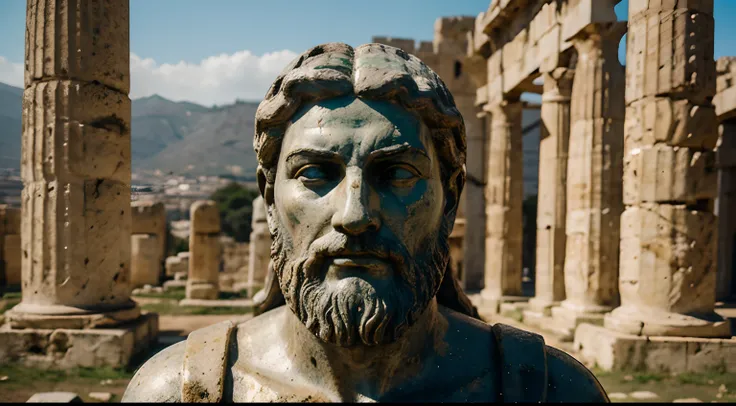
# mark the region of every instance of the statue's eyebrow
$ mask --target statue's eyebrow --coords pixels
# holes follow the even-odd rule
[[[289,153],[285,160],[287,162],[294,159],[301,157],[308,157],[321,159],[325,159],[333,161],[337,161],[342,160],[342,156],[338,153],[332,151],[326,150],[321,150],[309,148],[301,148],[293,151]]]
[[[427,152],[421,149],[414,147],[407,143],[403,143],[405,144],[393,145],[373,151],[369,155],[370,160],[389,157],[402,154],[409,153],[415,154],[424,158],[429,159]]]

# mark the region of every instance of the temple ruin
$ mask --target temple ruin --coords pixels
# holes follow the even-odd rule
[[[433,43],[376,36],[373,41],[402,48],[424,59],[449,86],[468,125],[468,145],[465,214],[455,225],[464,230],[464,274],[485,276],[465,285],[479,309],[491,322],[515,314],[528,326],[571,342],[581,358],[607,369],[636,368],[663,369],[675,372],[703,370],[708,362],[719,363],[719,357],[736,357],[736,342],[732,338],[730,322],[714,311],[716,300],[733,300],[735,281],[736,222],[729,208],[734,205],[734,135],[731,129],[736,96],[733,84],[734,58],[713,61],[713,2],[629,0],[628,21],[618,21],[614,9],[618,0],[498,0],[475,18],[439,18]],[[523,296],[521,267],[522,225],[522,112],[527,106],[521,96],[532,93],[541,96],[542,135],[540,139],[536,236],[535,296]],[[663,352],[674,357],[709,349],[690,361],[661,361]],[[626,67],[619,62],[618,51],[623,35],[627,34]],[[460,67],[469,67],[465,82],[457,82]],[[479,247],[473,237],[483,235],[486,243]],[[484,191],[473,195],[473,185]],[[473,263],[483,257],[482,267]]]

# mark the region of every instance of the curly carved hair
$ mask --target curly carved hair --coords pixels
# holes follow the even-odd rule
[[[266,179],[259,179],[259,183],[273,184],[282,141],[287,125],[299,108],[306,104],[333,98],[352,95],[365,99],[389,101],[400,105],[419,116],[429,129],[441,162],[441,170],[444,183],[453,174],[459,172],[464,184],[466,147],[464,122],[451,94],[439,76],[419,59],[397,48],[375,43],[367,44],[354,48],[344,43],[328,43],[311,48],[292,61],[279,75],[256,111],[254,147],[259,163],[259,171]]]

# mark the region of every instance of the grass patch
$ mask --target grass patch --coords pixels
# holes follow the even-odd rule
[[[134,297],[149,298],[158,299],[162,299],[181,300],[185,298],[185,288],[176,288],[166,292],[158,293],[142,293],[134,295]]]
[[[165,315],[233,315],[247,314],[252,312],[252,308],[244,307],[215,307],[193,306],[179,306],[177,301],[171,300],[155,303],[145,304],[141,306],[142,310]]]
[[[22,297],[22,293],[20,292],[6,292],[3,296],[4,299],[16,299],[20,300]]]
[[[75,368],[62,370],[56,369],[43,369],[29,368],[14,364],[0,365],[0,376],[8,376],[8,380],[4,381],[0,381],[0,387],[7,385],[33,386],[36,381],[57,382],[62,382],[70,380],[91,380],[95,381],[110,380],[130,380],[134,373],[131,371],[106,367],[104,368]]]
[[[635,391],[649,391],[657,394],[659,398],[651,400],[657,402],[671,402],[676,399],[696,398],[705,402],[716,401],[736,401],[736,373],[725,373],[717,369],[708,372],[672,374],[664,372],[623,371],[603,371],[597,368],[591,370],[608,393],[621,393],[628,394]],[[624,399],[614,399],[613,402],[632,402],[636,400],[629,397]]]
[[[0,314],[2,314],[9,310],[20,302],[22,300],[19,298],[2,298],[4,299],[0,299]]]

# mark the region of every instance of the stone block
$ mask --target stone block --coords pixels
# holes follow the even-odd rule
[[[734,86],[717,93],[713,100],[715,107],[717,116],[720,121],[736,118],[736,86]]]
[[[191,234],[212,234],[220,232],[220,216],[215,202],[210,200],[211,201],[198,201],[192,204],[190,211],[191,224],[190,226]]]
[[[215,300],[218,298],[219,290],[217,285],[211,283],[203,282],[196,282],[191,280],[187,281],[185,294],[187,299],[192,299]]]
[[[134,321],[115,329],[10,329],[7,324],[0,328],[0,340],[3,344],[0,348],[0,363],[18,363],[27,367],[64,369],[80,367],[95,368],[107,367],[120,368],[128,366],[133,356],[147,349],[156,342],[158,331],[158,314],[144,314]]]
[[[675,1],[668,2],[637,0],[641,6],[631,4],[627,48],[627,61],[626,96],[627,104],[650,96],[667,95],[689,100],[697,105],[706,105],[716,92],[716,85],[713,36],[714,32],[714,22],[712,12],[712,0],[700,11],[684,8],[664,7],[663,4],[674,5]]]
[[[674,206],[670,205],[645,204],[640,207],[628,207],[621,217],[621,235],[619,279],[620,292],[622,300],[635,306],[652,307],[683,314],[700,313],[712,313],[715,298],[716,218],[712,213],[692,210],[683,205]]]
[[[133,234],[131,238],[131,286],[134,288],[150,285],[157,286],[159,283],[161,258],[160,257],[158,236],[151,234]]]
[[[660,143],[675,147],[684,147],[710,150],[715,148],[718,138],[716,107],[710,104],[698,105],[686,100],[674,100],[669,98],[651,97],[633,103],[626,108],[626,143],[628,148],[642,148]]]
[[[166,258],[165,263],[165,273],[166,277],[173,277],[179,273],[188,273],[188,262],[183,261],[182,258],[175,256],[171,256]]]
[[[113,90],[100,84],[61,80],[35,83],[25,89],[23,98],[24,140],[27,144],[22,149],[21,170],[24,181],[56,180],[62,182],[71,182],[79,178],[88,179],[106,179],[130,184],[131,169],[130,130],[131,103],[127,95]]]
[[[603,327],[586,324],[581,324],[575,331],[574,349],[583,361],[595,364],[603,370],[641,370],[672,373],[692,372],[697,373],[710,372],[714,370],[731,373],[736,372],[736,339],[642,336],[629,335],[610,330]]]
[[[694,204],[697,200],[706,199],[713,199],[717,197],[717,175],[714,151],[696,151],[686,148],[671,147],[666,145],[659,144],[654,146],[634,149],[624,156],[624,189],[623,200],[625,204],[632,205],[643,203],[678,202]]]
[[[131,214],[132,218],[131,225],[131,230],[132,234],[155,234],[162,237],[165,232],[166,226],[166,214],[163,202],[141,201],[135,201],[131,203]]]
[[[26,18],[27,23],[25,76],[25,86],[28,87],[32,81],[64,77],[87,82],[96,81],[107,87],[113,88],[126,95],[130,92],[129,35],[129,2],[110,2],[99,0],[63,0],[54,2],[32,1],[28,3]]]
[[[39,392],[31,396],[25,403],[84,403],[82,399],[75,393],[69,392]]]
[[[216,236],[205,234],[192,234],[190,237],[190,251],[191,255],[189,263],[189,272],[188,279],[195,281],[203,281],[216,283],[218,278],[221,252],[219,242]]]
[[[4,242],[2,246],[3,250],[3,254],[0,258],[5,264],[5,284],[11,286],[20,286],[21,282],[21,238],[19,234],[4,235]]]

